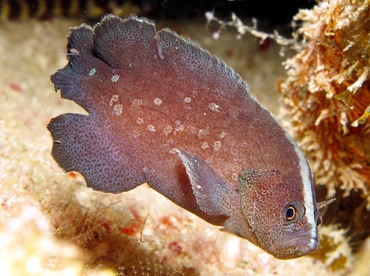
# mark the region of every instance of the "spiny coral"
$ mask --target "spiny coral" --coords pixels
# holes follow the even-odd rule
[[[322,1],[313,10],[302,10],[295,16],[294,20],[304,22],[298,32],[303,36],[302,45],[304,49],[284,64],[289,77],[278,86],[284,98],[285,112],[290,119],[289,123],[295,133],[295,137],[307,154],[311,162],[317,184],[327,186],[328,196],[333,196],[338,188],[344,190],[344,197],[348,196],[352,190],[360,192],[367,202],[367,208],[370,209],[370,122],[369,118],[370,108],[370,85],[369,81],[370,71],[370,1],[348,0],[338,0],[334,1]]]

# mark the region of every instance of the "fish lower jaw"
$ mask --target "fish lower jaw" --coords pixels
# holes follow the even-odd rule
[[[276,247],[279,248],[278,252],[274,256],[280,259],[288,259],[301,257],[310,254],[314,252],[318,249],[319,245],[319,239],[317,235],[313,235],[309,234],[299,235],[291,239],[283,241],[284,240],[280,240]]]

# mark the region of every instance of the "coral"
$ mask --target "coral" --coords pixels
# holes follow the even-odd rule
[[[370,239],[368,238],[364,243],[361,252],[358,253],[355,260],[354,259],[354,264],[349,276],[365,276],[369,275],[369,269],[370,249]]]
[[[294,20],[304,22],[298,32],[303,36],[302,45],[303,49],[296,55],[285,62],[285,67],[289,77],[279,85],[279,89],[284,98],[285,113],[290,119],[288,123],[293,130],[296,139],[307,155],[311,162],[316,184],[326,186],[329,198],[333,196],[338,188],[344,191],[343,197],[349,196],[352,190],[357,191],[366,199],[368,210],[370,208],[370,122],[368,117],[370,108],[370,47],[368,42],[370,38],[370,1],[358,1],[339,0],[335,1],[322,1],[311,10],[302,10],[295,16]]]
[[[341,226],[332,225],[321,227],[320,232],[320,248],[311,256],[325,263],[326,267],[331,271],[340,272],[346,271],[351,265],[354,259],[351,248],[349,239],[346,238],[347,230],[341,229]]]

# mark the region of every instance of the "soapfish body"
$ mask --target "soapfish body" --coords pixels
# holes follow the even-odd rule
[[[318,246],[318,241],[316,220],[318,216],[310,169],[302,152],[269,112],[252,97],[246,83],[230,68],[218,59],[182,37],[167,29],[156,32],[154,23],[146,19],[133,16],[125,20],[109,15],[93,28],[85,25],[72,29],[68,44],[68,65],[51,77],[56,90],[61,90],[62,97],[74,101],[87,111],[89,115],[75,114],[65,114],[51,120],[48,126],[54,141],[52,155],[64,171],[79,171],[84,177],[88,186],[103,192],[118,193],[132,189],[145,182],[151,187],[177,204],[205,220],[252,242],[278,258],[294,258],[313,252]]]

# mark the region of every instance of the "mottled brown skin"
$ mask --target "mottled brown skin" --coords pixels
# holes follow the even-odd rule
[[[300,150],[269,112],[252,97],[246,83],[230,68],[213,56],[168,29],[156,32],[153,23],[146,19],[133,16],[126,20],[107,15],[94,29],[85,25],[73,29],[68,42],[68,65],[51,77],[56,90],[61,90],[62,97],[74,101],[85,109],[90,115],[65,114],[51,120],[48,126],[54,140],[52,155],[64,171],[78,171],[84,176],[88,186],[103,192],[118,193],[129,190],[145,182],[175,203],[213,224],[223,226],[226,230],[249,240],[278,258],[292,258],[304,255],[316,250],[318,243],[316,220],[318,215],[309,167]],[[295,211],[293,219],[287,219],[289,207]]]

